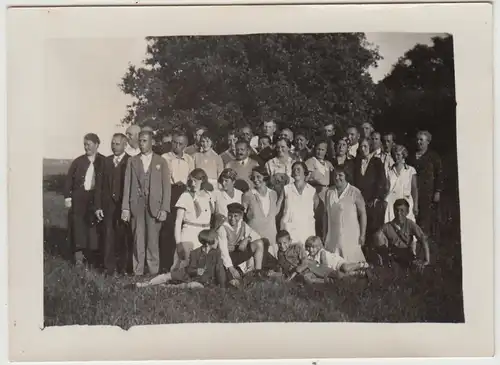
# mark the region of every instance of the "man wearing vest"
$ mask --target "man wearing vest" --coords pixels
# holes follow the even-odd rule
[[[219,227],[217,231],[219,247],[221,251],[222,259],[224,267],[229,271],[230,280],[238,280],[242,277],[236,267],[252,258],[254,259],[254,266],[258,274],[261,272],[265,250],[263,241],[259,235],[243,221],[243,217],[245,209],[243,205],[239,203],[232,203],[227,206],[228,210],[228,218],[226,222]]]
[[[121,209],[122,205],[124,180],[127,163],[130,156],[125,151],[127,144],[127,138],[123,133],[118,133],[113,135],[111,146],[113,154],[105,158],[102,168],[101,173],[96,175],[95,202],[96,216],[99,221],[103,221],[104,227],[103,253],[104,263],[104,267],[107,275],[112,275],[116,272],[127,273],[131,259],[130,237],[129,228],[121,219]]]
[[[160,156],[152,152],[152,146],[153,134],[148,131],[142,131],[139,135],[139,147],[142,154],[130,158],[127,164],[124,183],[124,194],[122,204],[122,220],[131,222],[132,232],[134,241],[133,250],[133,270],[135,275],[144,275],[145,259],[150,274],[156,275],[159,270],[159,235],[162,224],[167,218],[167,214],[170,210],[171,189],[170,174],[166,161]]]

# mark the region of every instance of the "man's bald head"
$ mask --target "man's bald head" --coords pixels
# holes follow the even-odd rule
[[[137,125],[132,125],[127,128],[126,133],[129,145],[134,148],[138,148],[138,144],[139,134],[141,132],[141,128]]]

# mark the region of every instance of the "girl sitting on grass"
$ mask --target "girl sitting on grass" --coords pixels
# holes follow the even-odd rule
[[[217,233],[213,230],[204,229],[199,233],[198,239],[202,246],[190,252],[189,265],[185,268],[176,269],[164,274],[159,275],[149,281],[136,283],[136,287],[145,287],[157,285],[163,285],[168,287],[185,288],[201,288],[212,285],[218,285],[224,287],[226,282],[226,275],[222,261],[221,253],[218,247],[217,238]],[[176,284],[166,284],[170,282],[181,282]]]

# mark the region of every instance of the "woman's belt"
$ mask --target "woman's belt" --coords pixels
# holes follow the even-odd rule
[[[201,228],[210,228],[210,224],[203,224],[191,222],[185,222],[187,221],[183,222],[183,225],[187,225]]]

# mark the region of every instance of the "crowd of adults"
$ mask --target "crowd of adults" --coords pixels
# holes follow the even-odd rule
[[[280,254],[288,248],[286,241],[304,249],[307,256],[335,257],[336,264],[353,265],[353,269],[395,263],[421,269],[430,263],[429,244],[437,244],[431,233],[433,211],[439,202],[443,184],[441,160],[429,147],[433,136],[427,131],[418,131],[412,154],[398,142],[394,133],[378,133],[369,122],[360,127],[350,126],[344,131],[337,130],[334,124],[326,123],[319,134],[285,127],[280,130],[274,120],[265,120],[258,135],[248,126],[228,132],[224,150],[215,151],[214,147],[221,144],[208,129],[200,126],[190,136],[180,130],[158,135],[149,127],[130,126],[124,134],[116,133],[111,140],[112,155],[105,157],[97,151],[101,142],[96,134],[90,133],[84,137],[84,154],[73,161],[67,175],[65,189],[65,204],[68,209],[70,239],[75,264],[87,264],[103,270],[107,275],[132,274],[136,276],[161,274],[159,282],[172,281],[172,273],[192,272],[192,276],[201,275],[208,256],[198,255],[195,260],[191,254],[202,246],[217,246],[218,277],[224,273],[233,281],[247,272],[258,273],[275,270]],[[191,266],[193,260],[197,261],[191,271],[178,271]]]

